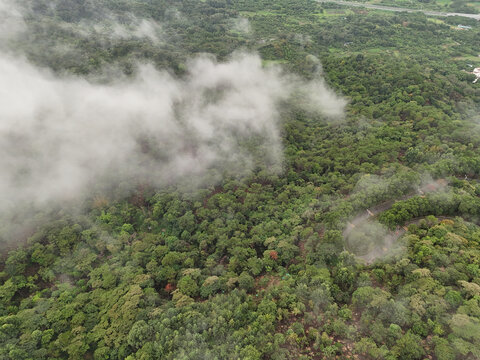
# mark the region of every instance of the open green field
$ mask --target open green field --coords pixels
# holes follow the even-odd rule
[[[476,1],[467,1],[445,0],[436,0],[428,2],[420,2],[416,0],[371,0],[366,2],[373,4],[382,5],[387,5],[410,8],[417,9],[424,9],[439,10],[456,12],[480,12],[480,2]]]

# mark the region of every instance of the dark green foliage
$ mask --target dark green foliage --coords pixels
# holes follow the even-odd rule
[[[183,76],[187,59],[200,52],[214,53],[221,61],[240,48],[259,52],[266,63],[282,62],[286,69],[306,78],[318,76],[322,66],[312,59],[320,58],[327,83],[350,100],[344,122],[332,122],[299,109],[295,103],[283,104],[281,121],[285,160],[282,171],[273,175],[260,164],[250,175],[238,180],[226,176],[216,185],[188,192],[178,187],[142,190],[132,196],[88,202],[84,216],[59,213],[56,218],[38,227],[25,244],[5,254],[0,264],[0,359],[319,359],[350,358],[355,354],[368,359],[472,359],[480,357],[480,230],[474,223],[480,214],[479,186],[480,162],[478,120],[480,89],[465,67],[479,54],[479,25],[473,22],[471,31],[459,31],[450,27],[457,19],[435,22],[420,14],[361,12],[303,0],[99,1],[94,9],[91,1],[35,1],[26,34],[15,42],[32,61],[62,73],[98,74],[105,65],[114,64],[130,75],[141,60]],[[401,224],[409,227],[397,242],[406,246],[390,257],[379,257],[367,264],[350,253],[344,234],[356,217],[368,219],[365,209],[373,210],[379,221],[402,234]],[[166,42],[157,45],[147,39],[108,39],[101,34],[84,38],[77,33],[84,22],[102,21],[106,12],[128,22],[129,15],[162,22]],[[240,17],[249,18],[251,33],[232,30],[232,21]],[[417,191],[436,182],[428,176],[450,186]],[[50,41],[59,46],[48,53],[42,50]],[[73,53],[54,52],[68,44]],[[383,251],[380,241],[373,250]]]

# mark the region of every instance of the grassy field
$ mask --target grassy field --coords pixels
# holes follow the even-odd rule
[[[445,7],[451,6],[454,2],[455,1],[449,0],[437,0],[434,2],[438,5]],[[469,6],[471,6],[479,10],[480,10],[480,2],[476,1],[470,1],[466,3]]]
[[[366,3],[381,5],[387,5],[410,8],[419,9],[451,10],[457,1],[455,0],[436,0],[429,3],[423,3],[416,0],[367,0]],[[465,3],[468,6],[480,11],[480,1],[469,1]]]

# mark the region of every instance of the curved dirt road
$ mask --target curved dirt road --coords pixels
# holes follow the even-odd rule
[[[391,200],[381,203],[359,214],[353,219],[347,223],[347,227],[343,230],[343,236],[348,248],[349,238],[357,229],[361,232],[363,226],[374,221],[380,213],[388,209],[397,201],[403,201],[415,196],[420,196],[445,189],[448,183],[445,179],[438,179],[438,180],[427,183],[413,192],[405,195],[399,199]],[[379,224],[380,228],[376,229],[383,239],[383,243],[380,248],[371,249],[371,251],[362,255],[356,254],[357,258],[361,259],[368,264],[372,263],[376,258],[385,256],[394,245],[398,239],[406,232],[406,226],[413,223],[418,223],[421,218],[412,219],[400,227],[393,231],[387,229]]]

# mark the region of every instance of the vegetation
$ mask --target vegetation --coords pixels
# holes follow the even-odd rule
[[[456,0],[382,0],[379,2],[372,1],[358,0],[358,2],[386,5],[390,6],[407,8],[414,9],[419,9],[434,10],[446,12],[451,12],[471,14],[478,14],[480,9],[478,3],[474,1]]]
[[[308,79],[322,73],[329,85],[349,100],[345,122],[331,122],[290,105],[281,113],[285,162],[281,173],[272,173],[259,164],[252,174],[240,179],[228,175],[218,184],[188,191],[175,184],[161,189],[144,185],[120,199],[109,194],[92,195],[81,214],[63,209],[46,209],[49,218],[28,235],[10,240],[20,244],[4,255],[0,263],[0,359],[330,359],[359,357],[369,359],[480,359],[480,229],[475,223],[480,213],[480,135],[479,130],[480,88],[467,64],[479,67],[480,24],[472,20],[470,30],[457,31],[455,18],[435,21],[421,14],[370,12],[303,0],[101,1],[102,11],[145,17],[162,23],[164,41],[159,45],[146,38],[110,39],[100,32],[87,37],[79,35],[79,28],[98,15],[88,1],[57,0],[57,6],[48,6],[49,1],[36,1],[25,35],[14,40],[16,48],[37,64],[50,67],[55,72],[96,76],[106,65],[116,65],[129,76],[140,59],[184,76],[186,61],[194,54],[208,52],[223,60],[239,48],[258,52],[267,65],[273,61]],[[365,214],[366,209],[375,210],[375,219],[394,230],[409,226],[396,242],[400,249],[366,262],[345,249],[344,231],[355,216]],[[250,31],[233,30],[232,19],[248,18]],[[45,53],[41,47],[50,40],[59,46]],[[427,188],[438,179],[449,185],[431,189]],[[60,53],[63,44],[72,50]]]

